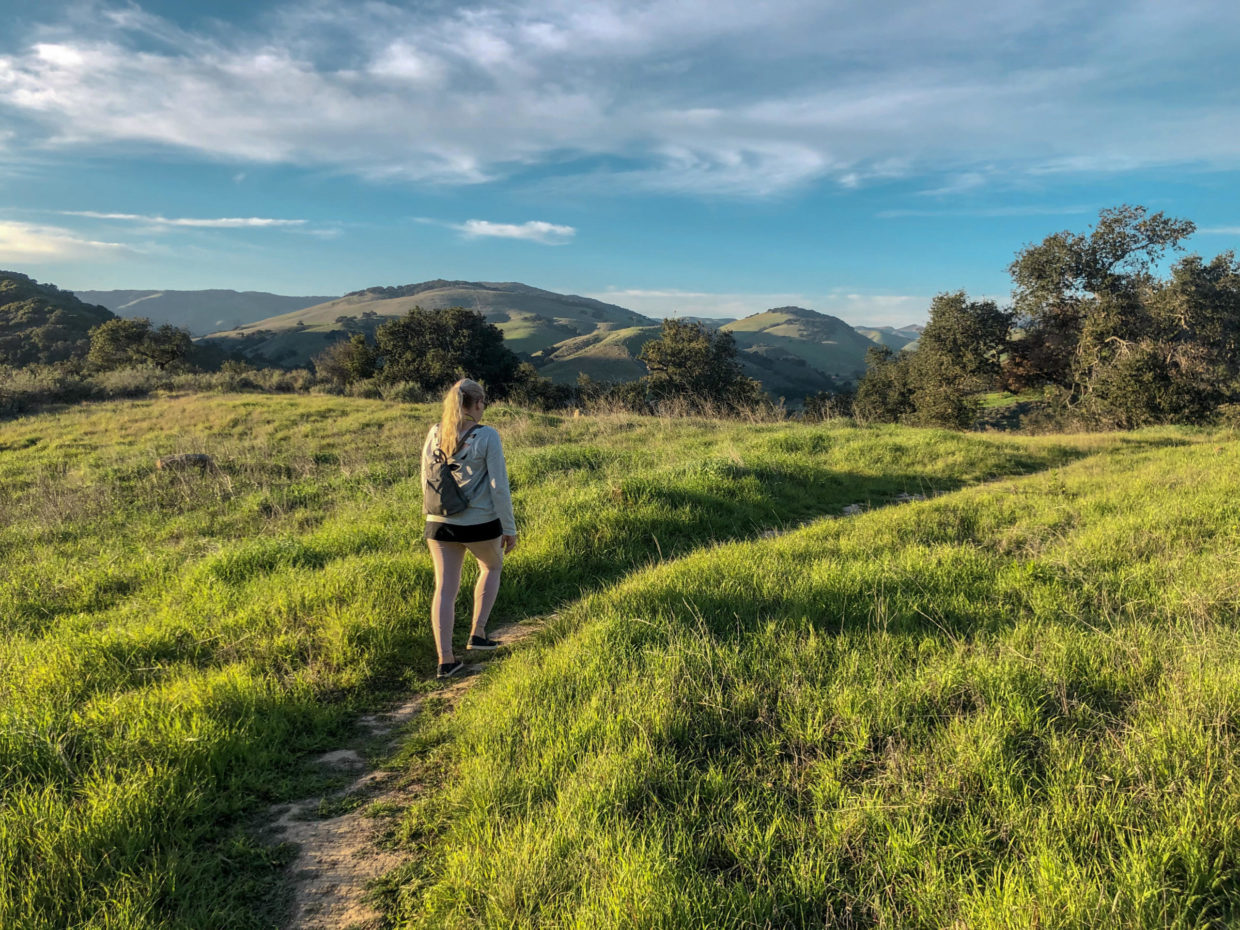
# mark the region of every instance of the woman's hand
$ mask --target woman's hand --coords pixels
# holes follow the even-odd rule
[[[510,553],[517,547],[517,537],[515,534],[511,535],[506,534],[501,536],[501,544],[503,553],[506,554]]]

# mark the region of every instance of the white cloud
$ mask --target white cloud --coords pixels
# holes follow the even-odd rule
[[[1153,164],[1240,165],[1240,118],[1228,84],[1218,79],[1230,66],[1240,7],[1201,2],[1120,4],[954,0],[889,9],[859,0],[772,0],[764,5],[740,0],[483,0],[478,4],[287,4],[242,31],[215,23],[209,32],[189,32],[131,5],[62,24],[19,52],[0,56],[0,106],[43,125],[42,137],[22,136],[25,147],[169,146],[241,162],[292,163],[390,180],[478,184],[546,163],[596,189],[673,191],[695,196],[772,196],[827,178],[847,189],[890,177],[926,173],[954,179],[932,191],[950,197],[1024,172],[1122,172]]]
[[[475,219],[471,219],[454,227],[468,237],[472,238],[493,237],[525,240],[547,245],[565,245],[576,235],[576,229],[570,226],[554,224],[542,221],[529,221],[522,224],[507,224]]]
[[[1240,235],[1240,226],[1216,226],[1214,227],[1205,227],[1197,229],[1195,233],[1210,235]]]
[[[303,219],[282,219],[257,217],[239,218],[168,218],[156,215],[148,215],[86,211],[60,211],[65,215],[96,219],[136,222],[155,226],[209,228],[249,228],[294,227],[303,226],[308,222]]]
[[[59,227],[0,220],[0,263],[35,263],[115,258],[134,251],[131,247],[118,243],[85,239],[73,231]]]

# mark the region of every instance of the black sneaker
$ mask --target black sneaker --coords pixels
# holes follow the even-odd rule
[[[465,665],[461,660],[448,663],[441,663],[438,667],[437,678],[442,679],[450,677],[464,670]]]
[[[466,648],[471,651],[488,650],[494,650],[500,647],[501,643],[488,638],[471,635]]]

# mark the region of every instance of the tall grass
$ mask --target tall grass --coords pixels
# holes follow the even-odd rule
[[[645,569],[563,611],[544,642],[492,671],[456,714],[428,725],[416,745],[439,744],[439,790],[405,814],[403,840],[417,861],[388,888],[387,906],[401,927],[1222,927],[1240,920],[1240,455],[1235,438],[1146,433],[1123,437],[1072,464],[846,520],[823,521],[768,541],[735,541]],[[886,432],[889,443],[919,434]]]
[[[435,659],[427,619],[432,570],[422,544],[417,462],[421,440],[435,410],[343,397],[174,396],[90,405],[0,422],[0,880],[0,927],[265,927],[281,920],[280,869],[289,851],[259,840],[255,828],[268,804],[320,790],[325,779],[303,760],[345,738],[352,716],[396,693],[427,687]],[[551,614],[654,566],[724,544],[841,511],[849,503],[889,501],[906,492],[946,492],[991,478],[1060,466],[1120,440],[995,438],[944,433],[626,417],[556,417],[498,408],[489,414],[505,436],[523,542],[506,569],[496,619],[519,620]],[[216,457],[218,472],[156,473],[156,455],[203,451]],[[580,623],[559,633],[568,644]],[[669,592],[668,610],[684,597]]]

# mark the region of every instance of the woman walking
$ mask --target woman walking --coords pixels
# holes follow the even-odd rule
[[[482,386],[466,378],[451,386],[444,398],[441,421],[430,428],[422,452],[421,467],[424,496],[425,535],[434,563],[436,586],[430,612],[438,655],[438,678],[446,678],[462,670],[465,664],[455,658],[453,648],[454,607],[466,552],[473,554],[481,569],[474,592],[473,621],[467,650],[494,650],[500,645],[486,636],[486,623],[498,592],[503,556],[516,548],[517,534],[500,436],[496,430],[479,422],[488,404]],[[456,495],[454,489],[439,486],[451,481],[464,499],[449,507],[447,499]]]

